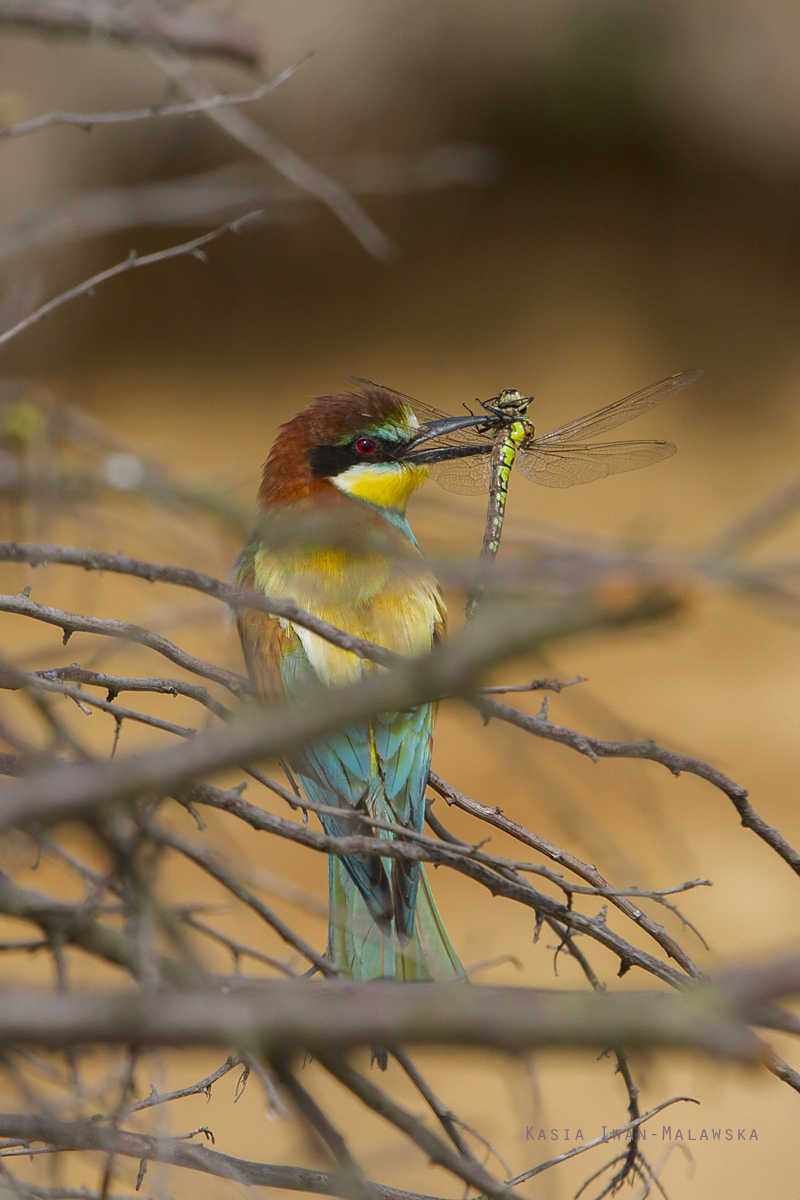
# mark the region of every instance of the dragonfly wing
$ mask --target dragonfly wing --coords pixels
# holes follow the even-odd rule
[[[361,390],[378,391],[393,397],[398,401],[411,408],[422,424],[439,420],[446,419],[452,415],[439,410],[405,394],[388,387],[360,377],[348,376],[347,379]]]
[[[553,447],[539,444],[544,439],[536,439],[531,446],[520,451],[517,457],[517,465],[524,477],[543,486],[564,488],[593,481],[614,474],[640,469],[672,456],[677,451],[674,444],[661,441],[630,441],[592,445],[568,445]]]
[[[434,479],[446,490],[463,495],[475,495],[484,494],[489,491],[491,479],[491,455],[486,455],[457,458],[431,464],[429,468],[430,477]]]
[[[414,412],[421,424],[450,419],[453,414],[439,410],[416,399],[387,387],[359,377],[348,376],[348,381],[362,389],[377,390],[390,395],[410,408]],[[467,427],[430,440],[428,448],[433,449],[439,447],[457,445],[475,445],[491,439],[473,427]]]
[[[703,373],[699,368],[661,380],[644,389],[585,416],[572,421],[536,439],[537,444],[544,446],[567,442],[575,442],[607,432],[639,416],[660,404],[670,396],[695,381]]]
[[[388,387],[360,377],[352,376],[347,376],[348,381],[353,384],[361,390],[376,391],[382,392],[393,397],[398,401],[410,407],[415,413],[419,410],[426,412],[425,421],[446,418],[450,415],[425,405],[413,398]]]

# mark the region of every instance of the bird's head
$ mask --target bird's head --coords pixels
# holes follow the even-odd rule
[[[426,453],[417,448],[426,439],[426,430],[402,396],[388,389],[364,383],[354,392],[319,397],[308,407],[282,427],[265,464],[260,499],[265,505],[286,503],[309,498],[336,495],[332,489],[378,506],[403,511],[411,494],[427,477]],[[436,422],[438,434],[444,422]],[[453,423],[464,423],[459,417]]]

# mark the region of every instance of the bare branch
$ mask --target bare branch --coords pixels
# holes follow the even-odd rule
[[[647,932],[684,971],[693,978],[701,978],[703,974],[681,947],[661,926],[615,891],[593,866],[584,862],[503,815],[499,809],[482,805],[453,787],[434,773],[429,773],[429,786],[449,803],[499,829],[565,867],[578,876],[599,889],[609,888],[611,903]]]
[[[190,1169],[245,1185],[281,1188],[292,1191],[350,1198],[350,1182],[318,1170],[246,1161],[176,1139],[111,1130],[88,1122],[65,1122],[44,1116],[0,1114],[0,1133],[20,1138],[26,1142],[44,1141],[57,1148],[67,1150],[99,1150],[142,1160],[162,1162]],[[372,1184],[382,1200],[436,1200],[436,1198],[408,1192],[378,1184]]]
[[[544,1162],[514,1178],[510,1183],[517,1184],[524,1182],[550,1168],[609,1141],[611,1138],[638,1128],[667,1107],[679,1102],[701,1103],[694,1098],[686,1096],[679,1096],[663,1102],[636,1119],[621,1127],[611,1130],[609,1134],[603,1135]]]
[[[6,667],[0,663],[0,689],[6,688],[14,691],[24,687],[30,694],[47,693],[63,695],[72,699],[80,706],[89,706],[114,716],[116,721],[131,720],[182,737],[190,737],[197,733],[195,729],[178,725],[139,711],[126,708],[83,692],[81,688],[46,678],[39,674],[14,673],[14,678],[9,680]]]
[[[189,116],[214,108],[251,103],[259,100],[285,82],[312,56],[311,52],[272,79],[245,93],[233,94],[215,94],[204,99],[178,104],[157,104],[132,110],[88,113],[78,113],[58,111],[50,112],[10,126],[0,127],[0,138],[21,136],[54,125],[71,125],[88,132],[96,125],[127,123],[150,119]],[[0,7],[0,23],[2,23],[2,11]]]
[[[346,1140],[307,1091],[301,1085],[284,1058],[277,1057],[272,1060],[272,1067],[279,1081],[292,1100],[298,1111],[328,1149],[341,1170],[342,1184],[348,1188],[353,1200],[377,1200],[377,1193],[373,1185],[366,1180],[360,1167],[350,1151]]]
[[[175,696],[182,695],[198,702],[222,719],[227,719],[232,712],[214,698],[204,687],[169,678],[142,678],[115,676],[81,668],[77,663],[70,666],[31,672],[31,677],[50,680],[75,682],[106,689],[108,702],[113,702],[121,692],[149,692]]]
[[[0,335],[0,348],[24,331],[40,321],[66,303],[82,295],[92,294],[95,288],[110,279],[126,272],[175,258],[187,256],[203,259],[202,247],[230,232],[238,232],[242,226],[260,216],[260,212],[256,211],[247,214],[191,241],[143,256],[139,256],[132,250],[126,259],[112,267],[100,272],[49,301]]]
[[[95,37],[103,36],[112,41],[131,46],[145,45],[192,56],[202,56],[226,59],[248,67],[258,66],[263,49],[257,28],[224,23],[210,18],[199,10],[186,8],[172,12],[163,7],[142,3],[129,3],[122,7],[105,0],[0,0],[0,26],[21,28],[38,34]]]
[[[228,948],[237,964],[240,958],[246,956],[271,966],[285,975],[292,977],[296,975],[289,965],[253,947],[240,942],[220,932],[189,914],[184,914],[182,918],[184,924],[193,929],[210,937]]]
[[[483,696],[497,694],[522,693],[543,690],[559,693],[566,688],[585,681],[585,677],[577,676],[567,681],[561,681],[554,679],[535,679],[531,683],[519,685],[503,685],[481,688],[479,694]]]
[[[797,511],[800,506],[800,476],[797,476],[738,520],[727,530],[714,540],[705,565],[712,570],[716,564],[732,558],[750,549],[756,543],[772,532],[780,523]]]
[[[318,1055],[319,1060],[326,1070],[371,1109],[401,1131],[425,1153],[432,1162],[442,1166],[467,1184],[477,1188],[485,1195],[500,1200],[507,1197],[511,1200],[523,1200],[508,1184],[497,1180],[475,1159],[456,1152],[429,1130],[421,1120],[400,1106],[372,1082],[359,1074],[342,1057],[325,1052]]]
[[[125,555],[81,550],[56,546],[38,546],[4,541],[0,546],[0,562],[26,562],[35,567],[52,563],[82,567],[87,570],[106,571],[131,576],[153,582],[161,582],[198,591],[234,608],[249,608],[282,617],[365,659],[387,666],[403,661],[402,657],[371,642],[346,633],[303,609],[292,600],[269,597],[249,589],[236,587],[194,570],[129,558]]]
[[[462,1156],[480,1168],[480,1164],[473,1154],[461,1131],[469,1131],[492,1151],[510,1176],[511,1172],[505,1162],[482,1136],[464,1122],[446,1105],[435,1094],[406,1051],[398,1046],[392,1046],[389,1051],[406,1073],[434,1113],[453,1144]]]
[[[346,634],[288,601],[282,601],[230,586],[197,572],[130,559],[120,555],[101,554],[52,546],[30,546],[14,543],[0,543],[0,561],[25,561],[35,565],[50,562],[82,566],[86,569],[107,570],[194,588],[236,607],[249,607],[284,617],[360,657],[389,666],[401,661],[400,657],[370,642]],[[486,719],[498,718],[536,735],[561,743],[595,760],[604,757],[646,758],[664,765],[675,775],[685,772],[695,774],[722,790],[734,803],[744,825],[753,829],[800,874],[800,855],[770,826],[757,814],[747,799],[747,791],[710,765],[659,747],[652,741],[628,743],[602,741],[552,724],[544,714],[531,715],[484,696],[475,696],[472,701]]]
[[[49,946],[55,940],[78,947],[128,971],[135,978],[139,978],[140,962],[136,945],[126,933],[99,923],[93,917],[91,908],[83,904],[69,904],[33,890],[20,888],[4,873],[0,871],[0,913],[37,924],[47,935]],[[170,960],[163,958],[160,964],[164,974],[177,982],[183,981],[183,972]]]
[[[16,596],[0,596],[0,611],[26,616],[61,629],[66,640],[74,633],[81,632],[105,636],[142,645],[161,654],[172,662],[192,673],[220,684],[239,697],[249,694],[249,684],[243,677],[198,659],[162,636],[131,623],[74,614],[35,603],[24,592]]]
[[[322,853],[342,855],[371,855],[409,861],[432,862],[446,865],[480,883],[494,894],[525,904],[543,917],[550,917],[602,944],[619,958],[621,974],[635,965],[672,985],[680,986],[686,982],[686,976],[669,965],[633,945],[610,929],[602,918],[593,918],[583,915],[536,890],[525,881],[500,867],[497,871],[476,860],[477,856],[442,843],[420,844],[415,841],[353,835],[338,837],[309,829],[250,805],[237,792],[229,793],[199,784],[189,793],[193,802],[221,809],[244,820],[254,828],[277,834]]]
[[[651,740],[639,742],[613,742],[596,739],[550,723],[545,714],[530,715],[491,699],[475,698],[473,702],[487,721],[493,718],[501,719],[537,736],[560,743],[596,761],[602,758],[633,758],[650,760],[667,768],[676,777],[683,773],[693,774],[709,782],[728,796],[739,814],[742,824],[763,839],[796,873],[800,874],[800,855],[782,836],[779,831],[762,819],[749,802],[747,790],[710,765],[698,760],[659,747]]]
[[[236,108],[218,107],[205,109],[205,115],[239,143],[264,160],[303,191],[325,204],[371,255],[385,261],[394,256],[394,246],[341,184],[299,156],[270,133]],[[190,98],[195,101],[208,99],[210,89],[204,82],[191,76],[183,65],[157,55],[157,61],[168,76],[173,79]]]
[[[169,227],[219,223],[256,208],[263,209],[263,222],[284,223],[298,219],[298,203],[313,203],[313,198],[261,161],[242,160],[186,176],[132,185],[99,189],[70,197],[29,205],[21,212],[0,225],[0,263],[20,254],[52,247],[81,238],[146,226]],[[356,194],[399,194],[440,189],[453,185],[484,186],[494,173],[491,153],[475,144],[446,144],[409,154],[357,154],[322,162],[318,166]],[[217,496],[217,508],[230,514],[230,519],[246,535],[252,515]],[[65,479],[72,492],[96,490],[100,482],[70,473]],[[183,498],[192,497],[192,489],[183,487]],[[197,497],[202,500],[205,494],[198,488]],[[211,507],[205,495],[205,511]]]
[[[204,870],[260,916],[290,945],[297,950],[327,976],[335,976],[338,972],[331,962],[312,948],[271,909],[244,887],[234,875],[217,861],[211,853],[203,847],[192,845],[169,831],[151,824],[147,830],[157,844],[167,846],[182,854]]]
[[[506,656],[568,634],[589,629],[622,627],[663,613],[664,595],[645,593],[630,611],[609,613],[592,597],[577,597],[553,609],[525,604],[507,606],[501,619],[476,619],[467,633],[435,647],[431,653],[383,672],[372,672],[353,685],[334,689],[310,688],[302,703],[278,709],[246,709],[221,728],[209,729],[176,747],[102,764],[78,765],[54,772],[47,771],[7,786],[0,797],[0,830],[20,821],[57,820],[115,799],[132,798],[144,792],[170,793],[208,771],[275,754],[283,756],[349,722],[380,711],[405,711],[433,699],[470,689],[481,671]],[[13,602],[23,608],[27,601],[18,599]],[[52,623],[64,621],[61,613]]]
[[[241,1056],[229,1056],[225,1063],[214,1072],[197,1083],[178,1090],[163,1094],[158,1094],[153,1087],[150,1094],[142,1100],[127,1106],[127,1114],[133,1113],[176,1100],[195,1095],[202,1094],[210,1098],[212,1085],[238,1066],[244,1064]]]
[[[589,992],[576,990],[381,981],[362,983],[338,980],[224,979],[216,990],[55,994],[6,991],[0,1016],[0,1044],[19,1043],[52,1047],[93,1042],[124,1045],[132,1039],[140,1046],[234,1046],[257,1053],[280,1054],[293,1047],[314,1052],[366,1045],[427,1044],[486,1046],[513,1052],[540,1047],[686,1047],[728,1057],[761,1062],[769,1050],[746,1025],[761,1021],[764,1003],[800,992],[800,960],[796,957],[771,966],[719,977],[714,984],[688,984],[678,992],[650,991]]]

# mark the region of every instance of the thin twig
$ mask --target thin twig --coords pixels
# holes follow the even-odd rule
[[[230,232],[239,232],[243,225],[259,217],[262,210],[258,210],[226,223],[209,233],[175,246],[143,256],[138,256],[133,249],[126,259],[56,296],[0,335],[0,349],[14,338],[49,315],[64,304],[82,295],[92,294],[95,288],[110,279],[126,272],[178,257],[189,256],[204,260],[202,247]],[[0,9],[0,22],[3,15]]]
[[[244,887],[234,875],[217,861],[209,851],[185,841],[166,829],[150,824],[147,831],[157,844],[167,846],[188,858],[214,878],[253,910],[277,932],[280,937],[311,962],[328,977],[338,975],[337,968],[327,959],[318,953],[297,934],[271,909]]]
[[[544,690],[560,693],[564,689],[586,681],[586,677],[576,676],[569,680],[561,681],[554,679],[536,679],[527,684],[517,685],[502,685],[480,688],[480,695],[519,693]]]
[[[607,1143],[611,1138],[637,1128],[648,1121],[659,1112],[677,1102],[688,1102],[699,1104],[699,1100],[686,1096],[678,1096],[662,1103],[635,1120],[621,1127],[588,1142],[584,1145],[574,1148],[535,1167],[511,1180],[511,1184],[519,1184],[539,1174],[548,1169],[599,1145]]]
[[[748,799],[748,790],[736,783],[715,768],[703,762],[658,746],[651,740],[636,742],[614,742],[593,738],[550,723],[545,715],[529,715],[495,700],[476,698],[472,701],[487,721],[493,718],[500,719],[528,732],[566,746],[596,761],[602,758],[632,758],[649,760],[664,766],[676,777],[683,773],[693,774],[707,781],[728,796],[739,814],[743,826],[750,829],[766,842],[796,873],[800,874],[800,855],[782,836],[778,830],[768,824],[753,808]]]
[[[499,829],[565,867],[591,885],[600,889],[608,889],[611,903],[645,930],[688,975],[695,978],[701,978],[703,973],[691,960],[680,945],[658,924],[615,891],[593,866],[584,862],[503,815],[499,809],[482,805],[458,790],[434,773],[429,773],[429,786],[451,804]]]
[[[240,958],[244,956],[250,957],[274,968],[287,976],[293,977],[297,974],[289,965],[255,948],[233,939],[192,916],[186,913],[181,919],[187,926],[216,940],[230,951],[237,965]]]
[[[74,632],[89,633],[135,643],[155,651],[187,671],[218,683],[240,698],[249,694],[249,684],[243,677],[197,658],[160,635],[132,623],[71,613],[36,603],[21,592],[18,596],[0,596],[0,611],[26,616],[61,629],[66,642]]]
[[[457,1153],[427,1128],[421,1120],[404,1109],[373,1083],[359,1074],[340,1056],[328,1053],[316,1055],[324,1068],[367,1106],[401,1131],[423,1151],[430,1159],[485,1195],[500,1200],[522,1200],[518,1193],[494,1177],[476,1160]]]
[[[49,112],[22,122],[0,128],[0,138],[21,136],[54,125],[72,125],[89,132],[96,125],[127,123],[150,119],[189,116],[214,108],[252,103],[262,98],[290,78],[315,52],[311,52],[270,80],[248,92],[236,94],[216,94],[206,98],[178,104],[158,104],[131,110],[110,112],[79,113],[59,111]]]
[[[481,1134],[465,1122],[437,1097],[408,1054],[402,1047],[392,1046],[390,1052],[417,1088],[437,1118],[450,1139],[460,1154],[475,1165],[481,1166],[462,1134],[462,1129],[472,1134],[496,1157],[507,1174],[511,1174],[510,1168],[492,1144]]]
[[[371,642],[341,630],[304,609],[290,599],[269,597],[249,589],[236,587],[192,569],[135,559],[123,555],[46,545],[0,542],[0,562],[25,562],[35,567],[54,563],[131,576],[151,582],[161,582],[198,591],[236,609],[249,608],[283,618],[362,658],[388,667],[405,661],[401,656]]]
[[[204,115],[252,153],[263,159],[305,193],[318,199],[331,211],[370,254],[384,262],[395,254],[392,243],[358,203],[341,184],[301,157],[238,109],[231,107],[204,108]],[[195,102],[208,99],[210,88],[202,81],[193,77],[186,69],[186,64],[155,54],[155,59],[166,74]]]
[[[241,1056],[229,1056],[225,1063],[214,1072],[195,1084],[167,1093],[159,1094],[151,1084],[151,1093],[142,1100],[128,1106],[127,1110],[129,1114],[193,1095],[203,1094],[210,1099],[212,1085],[238,1066],[242,1065],[243,1061]]]
[[[474,879],[495,894],[524,903],[545,916],[550,916],[603,944],[620,959],[621,968],[626,970],[635,965],[673,985],[681,985],[687,981],[687,976],[630,943],[608,928],[605,921],[583,915],[536,890],[525,881],[506,877],[478,861],[474,853],[465,853],[459,848],[440,844],[424,845],[409,840],[374,838],[356,835],[338,837],[306,828],[248,804],[238,793],[226,793],[205,785],[198,785],[189,793],[194,803],[210,805],[243,819],[254,828],[277,834],[326,854],[349,855],[371,855],[409,861],[442,863]]]
[[[354,1200],[377,1200],[377,1192],[365,1177],[358,1163],[353,1156],[344,1137],[308,1092],[298,1081],[285,1059],[278,1056],[272,1060],[272,1068],[279,1081],[290,1097],[298,1111],[328,1149],[341,1171],[343,1187],[347,1188]]]
[[[55,1150],[93,1150],[110,1151],[138,1160],[156,1161],[179,1166],[244,1185],[280,1188],[292,1191],[349,1198],[349,1192],[339,1176],[317,1170],[247,1161],[168,1137],[143,1135],[124,1131],[115,1132],[87,1121],[66,1122],[47,1117],[10,1114],[0,1114],[0,1134],[18,1135],[27,1142],[48,1141],[46,1151],[51,1153]],[[409,1192],[379,1184],[373,1184],[381,1200],[437,1200],[432,1197]],[[22,1149],[21,1154],[38,1152]]]
[[[30,674],[24,677],[28,683],[11,682],[10,686],[15,690],[23,685],[30,694],[36,694],[37,690],[63,695],[72,699],[79,705],[87,705],[112,715],[119,724],[124,720],[131,720],[182,737],[190,737],[197,733],[195,729],[178,725],[139,711],[126,708],[83,692],[81,688],[66,684],[37,675]],[[4,669],[0,665],[0,689],[10,684],[3,677]]]
[[[230,717],[231,711],[214,698],[204,687],[169,678],[138,678],[111,675],[82,668],[74,662],[69,666],[31,672],[32,676],[47,680],[74,682],[106,689],[108,702],[113,702],[121,692],[148,692],[175,696],[181,695],[196,701],[222,719]]]

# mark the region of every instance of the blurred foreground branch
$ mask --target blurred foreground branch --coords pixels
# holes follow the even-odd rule
[[[121,6],[108,0],[0,0],[0,27],[27,29],[38,34],[101,37],[127,45],[143,45],[188,55],[226,59],[248,67],[257,66],[264,51],[256,28],[219,21],[209,17],[199,6],[182,6],[178,11],[139,0]]]
[[[55,1049],[71,1044],[135,1042],[139,1046],[238,1045],[258,1055],[304,1050],[313,1053],[374,1044],[428,1044],[481,1046],[518,1053],[526,1049],[550,1047],[682,1047],[753,1062],[765,1057],[766,1048],[748,1027],[760,1019],[759,1005],[800,991],[800,959],[795,957],[762,967],[728,973],[711,984],[697,984],[678,993],[624,991],[609,993],[453,984],[286,980],[248,981],[232,995],[220,991],[167,993],[151,998],[141,992],[61,995],[7,991],[0,1014],[0,1044],[34,1044]]]

